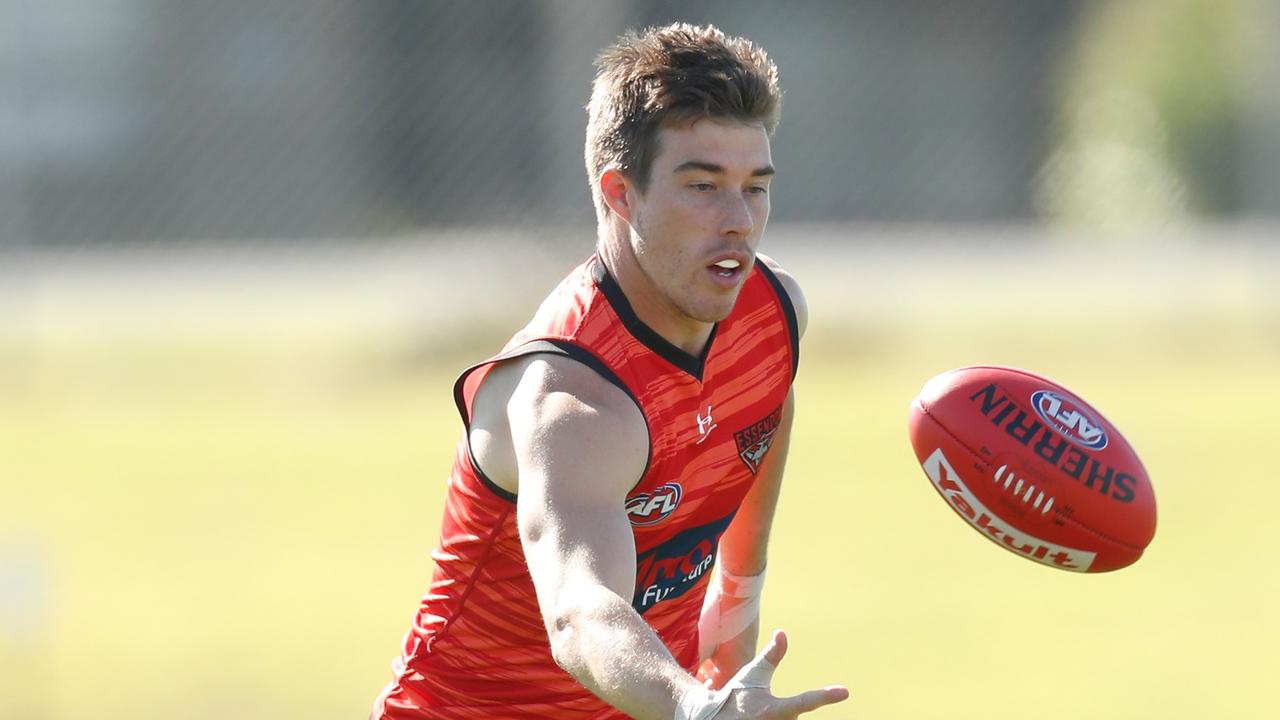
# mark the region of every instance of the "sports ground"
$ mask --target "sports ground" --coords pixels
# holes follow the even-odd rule
[[[1052,238],[970,230],[962,242],[925,228],[906,250],[893,233],[854,245],[839,228],[781,228],[765,246],[808,287],[812,318],[797,383],[798,412],[764,600],[764,626],[787,629],[792,645],[774,686],[784,693],[831,682],[849,685],[853,700],[813,714],[814,718],[1161,718],[1273,718],[1280,710],[1272,683],[1280,645],[1280,581],[1271,513],[1280,501],[1273,457],[1280,405],[1280,254],[1240,232],[1212,245],[1197,237],[1122,245],[1056,244]],[[3,271],[0,310],[0,718],[352,718],[367,711],[428,579],[445,478],[458,431],[449,384],[455,371],[499,345],[564,269],[564,251],[533,251],[529,258],[460,241],[421,250],[411,243],[312,254],[172,252],[128,262],[86,255],[20,258]],[[1017,365],[1044,373],[1082,394],[1121,429],[1145,462],[1160,504],[1157,537],[1142,561],[1113,575],[1081,576],[1042,567],[997,550],[952,514],[917,467],[905,434],[906,407],[925,379],[943,370],[980,361]]]

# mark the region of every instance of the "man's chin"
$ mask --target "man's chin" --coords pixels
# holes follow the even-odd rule
[[[691,317],[699,322],[710,323],[717,323],[723,321],[731,314],[737,299],[737,293],[735,293],[732,301],[725,303],[707,304],[698,308],[693,312],[685,312]]]

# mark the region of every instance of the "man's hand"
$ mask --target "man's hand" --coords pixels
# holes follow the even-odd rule
[[[769,645],[749,663],[742,668],[725,686],[728,696],[724,702],[706,706],[706,712],[699,713],[697,707],[683,716],[696,720],[791,720],[818,708],[846,700],[849,696],[848,690],[840,686],[830,686],[787,697],[775,697],[771,690],[772,676],[787,651],[787,637],[782,631],[775,631]],[[718,712],[711,709],[718,706]]]

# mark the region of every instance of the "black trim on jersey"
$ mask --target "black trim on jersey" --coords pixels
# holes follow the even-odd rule
[[[648,421],[640,402],[631,390],[601,359],[586,349],[567,340],[543,338],[525,343],[511,350],[465,369],[454,383],[454,399],[464,424],[469,463],[482,483],[499,497],[515,504],[518,496],[497,485],[484,472],[475,458],[470,441],[471,418],[465,403],[464,392],[465,382],[472,372],[485,366],[535,354],[551,354],[569,358],[589,367],[609,382],[624,391],[636,406],[648,425]],[[640,481],[646,476],[652,461],[652,439],[650,438],[645,466],[640,476]]]
[[[764,262],[758,261],[755,264],[772,286],[782,306],[787,323],[791,343],[792,357],[792,379],[794,380],[798,372],[798,366],[800,353],[799,344],[799,332],[797,315],[791,297],[774,272]]]
[[[566,340],[554,339],[543,339],[529,342],[519,347],[510,357],[504,356],[501,360],[538,353],[556,354],[573,359],[591,368],[612,384],[624,391],[631,400],[639,406],[638,399],[631,390],[612,369],[607,366],[604,361],[597,356],[581,346]]]
[[[605,266],[603,260],[597,256],[592,269],[593,280],[605,296],[627,330],[644,345],[677,368],[701,382],[703,372],[719,327],[719,322],[714,325],[700,356],[696,357],[676,346],[646,324],[639,318],[619,285]]]
[[[477,476],[481,481],[483,485],[500,498],[513,504],[517,502],[517,495],[499,486],[490,479],[479,466],[473,453],[469,438],[469,430],[468,433],[467,445],[468,451],[468,458]]]
[[[471,418],[465,402],[464,393],[465,382],[471,373],[499,359],[495,358],[471,366],[464,370],[459,376],[454,385],[454,400],[464,424],[464,439],[466,444],[468,460],[473,470],[483,485],[501,499],[514,504],[518,501],[516,494],[510,492],[494,483],[483,471],[476,460],[470,440]]]

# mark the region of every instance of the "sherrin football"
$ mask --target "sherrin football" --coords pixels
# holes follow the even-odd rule
[[[996,366],[973,366],[951,370],[928,380],[909,410],[909,434],[916,456],[936,491],[977,532],[1013,553],[1045,565],[1075,572],[1106,572],[1129,566],[1139,559],[1155,534],[1156,505],[1151,483],[1135,451],[1112,424],[1082,398],[1053,381],[1021,369]]]

